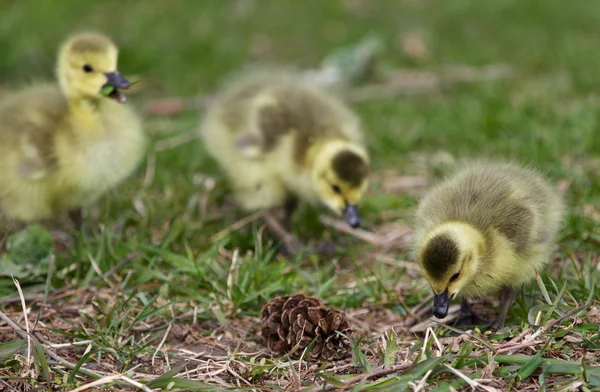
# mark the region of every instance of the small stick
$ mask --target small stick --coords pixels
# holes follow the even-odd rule
[[[217,233],[211,237],[211,241],[214,242],[219,240],[225,237],[231,233],[240,229],[250,223],[262,217],[266,213],[263,211],[258,211],[241,219],[233,224],[227,228]]]
[[[149,188],[152,184],[154,179],[156,166],[156,157],[154,153],[150,154],[148,154],[144,179],[142,184],[142,188],[145,189]]]
[[[117,381],[123,381],[133,386],[146,392],[152,392],[152,390],[146,386],[121,374],[117,374],[115,375],[111,375],[81,386],[71,391],[72,392],[79,392],[84,391],[93,387],[110,383]]]
[[[118,270],[122,267],[127,263],[140,254],[139,250],[126,255],[123,259],[109,270],[102,275],[102,279],[106,279],[111,276]]]
[[[286,249],[290,254],[295,254],[301,251],[302,245],[293,235],[288,232],[284,228],[271,213],[267,212],[262,216],[265,222],[268,227],[273,233],[276,236],[281,240],[282,240]]]
[[[482,385],[478,382],[468,377],[456,369],[447,364],[443,365],[457,376],[462,379],[473,389],[480,388],[486,391],[491,392],[497,392],[499,391],[495,388]]]
[[[155,366],[155,358],[158,353],[164,344],[170,331],[173,324],[171,323],[170,322],[165,333],[161,341],[155,351],[153,355],[151,360],[152,366]]]
[[[4,313],[0,310],[0,318],[8,325],[13,328],[15,332],[22,336],[28,338],[29,336],[34,344],[40,344],[40,341],[36,337],[32,336],[25,331],[9,317]],[[73,369],[77,366],[75,364],[64,359],[50,350],[45,351],[47,355],[59,363],[72,369]],[[80,372],[84,374],[93,376],[101,379],[102,375],[93,371],[87,369],[83,370],[80,368]]]
[[[13,277],[13,281],[17,289],[20,298],[23,311],[27,336],[27,366],[29,367],[31,364],[31,348],[32,344],[28,318],[26,304],[22,290],[18,280]]]
[[[525,343],[535,340],[539,335],[565,320],[565,319],[574,315],[585,309],[591,305],[591,301],[590,301],[566,313],[562,316],[557,319],[553,320],[549,322],[538,330],[533,334],[529,336],[525,339]]]
[[[172,149],[192,141],[200,137],[200,133],[196,130],[192,130],[177,135],[175,136],[163,139],[156,142],[154,149],[157,153],[165,150]]]
[[[233,253],[232,260],[229,270],[228,274],[227,283],[227,295],[231,305],[233,308],[233,293],[234,279],[234,275],[237,265],[239,253],[238,249],[236,248]]]
[[[433,369],[430,369],[423,377],[420,382],[416,385],[414,391],[412,392],[419,392],[422,390],[423,390],[427,383],[427,381],[429,377],[433,371]]]
[[[353,236],[367,243],[378,246],[385,246],[400,238],[404,237],[408,232],[408,231],[393,235],[381,236],[367,230],[358,228],[352,228],[343,221],[334,219],[328,216],[320,216],[321,223],[336,230]]]
[[[370,378],[383,376],[406,369],[412,366],[412,363],[407,362],[405,363],[398,364],[388,368],[377,369],[363,374],[350,379],[345,382],[345,388],[353,385]]]
[[[512,345],[513,346],[508,346],[497,349],[496,354],[499,354],[505,352],[523,348],[533,346],[542,343],[541,341],[532,341],[530,342],[524,343]]]

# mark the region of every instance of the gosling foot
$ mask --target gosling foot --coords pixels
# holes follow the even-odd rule
[[[311,248],[312,253],[318,254],[321,255],[331,255],[336,254],[337,244],[333,241],[322,241],[314,244]]]
[[[83,216],[82,209],[80,208],[75,208],[77,209],[70,210],[68,213],[69,218],[72,222],[77,230],[81,230],[83,223]]]
[[[513,288],[509,287],[503,287],[501,293],[501,310],[499,315],[496,321],[492,325],[492,330],[499,330],[505,327],[505,321],[509,310],[515,299],[516,294]]]
[[[489,321],[488,321],[479,315],[475,312],[472,305],[466,300],[462,300],[461,306],[458,317],[453,321],[452,325],[456,327],[461,326],[468,326],[489,325]]]

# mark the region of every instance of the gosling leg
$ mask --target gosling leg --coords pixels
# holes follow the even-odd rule
[[[282,242],[283,246],[282,253],[287,256],[299,253],[303,247],[303,244],[294,236],[288,231],[284,227],[272,214],[271,212],[266,212],[263,218],[269,230]]]
[[[461,306],[458,317],[453,321],[453,326],[473,326],[482,324],[486,324],[486,320],[484,319],[475,312],[472,305],[468,301],[467,299],[462,299]]]
[[[293,196],[289,196],[285,201],[283,206],[284,214],[283,223],[283,227],[287,232],[292,233],[292,221],[293,215],[298,206],[298,199]]]
[[[82,227],[83,221],[82,210],[81,208],[78,208],[68,211],[68,215],[73,224],[75,225],[76,229],[80,230]]]
[[[497,320],[492,327],[497,330],[503,328],[505,324],[505,320],[509,310],[515,299],[516,295],[515,290],[510,287],[503,287],[501,293],[501,310]]]

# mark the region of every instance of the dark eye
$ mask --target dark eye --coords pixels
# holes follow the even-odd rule
[[[341,193],[341,190],[339,186],[334,184],[335,185],[331,185],[332,190],[336,193]]]
[[[87,64],[86,64],[82,66],[83,71],[87,73],[93,72],[93,67]]]
[[[454,282],[455,281],[459,278],[460,274],[460,272],[459,272],[455,274],[450,278],[450,282]]]

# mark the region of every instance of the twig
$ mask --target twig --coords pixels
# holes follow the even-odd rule
[[[155,174],[156,162],[156,157],[154,153],[149,153],[147,158],[145,176],[142,184],[142,188],[145,189],[149,188],[152,184],[154,179]]]
[[[236,248],[233,253],[231,265],[229,269],[227,280],[227,295],[229,300],[232,307],[234,306],[233,296],[234,276],[235,270],[236,270],[239,252],[240,251]]]
[[[26,304],[22,290],[18,280],[13,277],[13,281],[17,289],[19,296],[21,300],[21,304],[23,311],[27,336],[27,366],[29,367],[31,364],[31,345],[32,347],[31,334],[29,324],[27,311]]]
[[[135,251],[128,254],[118,263],[109,270],[102,275],[102,279],[106,279],[112,275],[118,270],[138,255],[141,253],[139,251]]]
[[[111,375],[81,386],[71,391],[72,392],[79,392],[84,391],[93,387],[110,383],[117,381],[123,381],[133,386],[146,392],[152,392],[152,390],[146,386],[121,374]]]
[[[190,131],[184,132],[175,136],[163,139],[156,142],[154,148],[155,152],[160,152],[166,150],[174,148],[192,141],[200,137],[200,133],[195,129]]]
[[[1,379],[0,378],[0,383],[7,387],[12,391],[16,392],[20,392],[19,391]]]
[[[102,278],[105,283],[114,290],[115,288],[111,282],[105,277],[99,266],[93,256],[88,251],[88,258],[92,267],[98,276],[98,277]]]
[[[34,336],[32,336],[24,330],[4,313],[0,310],[0,318],[5,322],[11,327],[20,335],[26,338],[31,338],[32,342],[36,344],[40,344],[40,340],[39,340]],[[77,366],[75,364],[64,359],[55,353],[50,350],[45,351],[45,353],[57,362],[72,369],[73,369]],[[103,377],[102,375],[93,371],[85,369],[85,370],[80,368],[79,371],[81,373],[92,377],[99,378]]]
[[[544,343],[540,341],[530,341],[532,342],[528,342],[519,344],[515,344],[511,346],[506,346],[499,349],[497,349],[496,354],[499,354],[505,352],[519,349],[536,345],[542,343]]]
[[[423,377],[420,382],[416,385],[413,392],[419,392],[424,389],[425,386],[429,377],[433,371],[433,369],[430,369]]]
[[[533,334],[524,339],[524,343],[526,343],[534,340],[540,335],[544,332],[552,328],[566,319],[576,314],[585,309],[591,305],[591,301],[590,301],[566,313],[562,316],[549,322],[543,326],[539,329]]]
[[[171,321],[168,326],[166,331],[161,341],[155,351],[153,355],[151,360],[152,366],[155,366],[155,358],[157,354],[160,350],[164,344],[170,331],[172,327],[173,323]]]
[[[266,213],[263,211],[258,211],[241,219],[233,224],[227,228],[217,233],[211,237],[211,241],[214,242],[219,240],[225,237],[231,233],[241,229],[241,228],[254,221],[262,217]]]
[[[319,219],[321,223],[336,230],[353,236],[375,246],[385,246],[403,237],[411,231],[408,228],[404,231],[400,231],[396,233],[393,232],[385,236],[381,236],[367,230],[358,228],[351,228],[348,224],[343,221],[334,219],[328,216],[320,216]]]
[[[470,387],[474,389],[479,388],[489,392],[497,392],[499,391],[495,388],[482,385],[478,382],[468,377],[464,374],[456,369],[447,364],[443,365],[457,376],[465,381]]]
[[[62,298],[62,297],[72,295],[70,294],[64,294],[72,288],[71,284],[66,286],[58,290],[47,299],[52,300]],[[35,294],[29,295],[24,297],[26,301],[39,301],[44,299],[44,294],[43,293],[39,294]],[[15,297],[11,297],[0,300],[0,304],[5,304],[17,302],[20,302],[21,298],[19,295]]]
[[[84,341],[79,341],[75,342],[58,344],[49,344],[48,347],[55,349],[61,348],[74,347],[72,346],[87,345],[93,342],[91,341],[93,340],[82,340]]]
[[[478,83],[502,79],[506,79],[512,77],[513,73],[512,69],[505,65],[498,64],[484,66],[479,68],[462,66],[443,69],[437,72],[430,72],[400,71],[385,84],[365,86],[350,91],[349,96],[350,101],[357,102],[380,99],[389,99],[397,96],[427,94],[437,93],[447,86],[462,83]]]
[[[277,219],[273,216],[271,212],[264,212],[263,219],[268,228],[278,239],[282,241],[284,245],[287,252],[291,254],[295,254],[299,253],[303,249],[303,245],[293,234],[289,233]]]
[[[373,370],[350,379],[345,382],[345,388],[349,387],[367,379],[386,375],[410,368],[413,364],[409,362],[393,365],[392,367]]]

